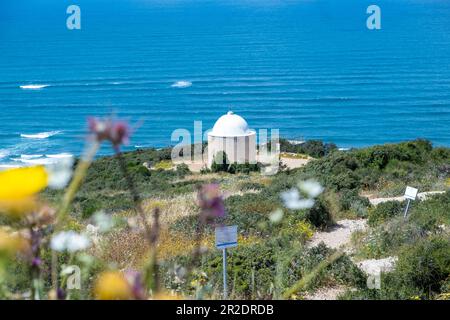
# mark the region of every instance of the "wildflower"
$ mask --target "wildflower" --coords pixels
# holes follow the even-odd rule
[[[97,118],[89,118],[88,123],[90,132],[94,135],[95,139],[99,142],[106,140],[110,141],[115,147],[117,147],[123,144],[127,144],[129,140],[130,132],[129,126],[126,122],[120,121],[116,121],[109,119],[101,120]]]
[[[94,287],[94,294],[96,299],[103,300],[128,300],[133,298],[133,292],[132,288],[123,273],[110,271],[109,272],[105,272],[100,275],[97,280]]]
[[[278,209],[276,210],[270,214],[269,218],[272,223],[279,223],[282,219],[284,214],[282,210],[280,209]]]
[[[109,231],[115,226],[115,222],[111,216],[102,211],[98,211],[100,212],[95,213],[93,217],[94,224],[97,228],[97,230],[101,233],[105,233]]]
[[[136,299],[142,300],[146,298],[145,289],[143,283],[142,274],[136,271],[132,270],[128,270],[127,272],[126,270],[125,276],[132,289],[133,297]]]
[[[83,235],[81,235],[73,231],[64,231],[55,235],[51,240],[51,248],[56,251],[63,252],[63,251],[74,252],[78,251],[83,250],[89,247],[90,243],[89,239]]]
[[[220,217],[224,217],[226,214],[222,196],[220,195],[219,184],[208,184],[203,186],[199,189],[198,196],[198,203],[202,211],[201,216],[202,220],[207,221]]]
[[[58,167],[47,168],[43,166],[37,166],[16,168],[0,172],[0,212],[15,215],[36,211],[38,204],[34,196],[48,186],[58,188],[64,187],[67,182],[70,178],[71,172],[67,168],[67,162],[66,164],[54,165]],[[62,167],[66,168],[61,175],[61,170],[55,169]]]
[[[290,190],[282,193],[281,195],[282,201],[283,199],[284,204],[288,209],[295,210],[305,209],[313,207],[314,203],[314,199],[304,199],[300,197],[300,192],[296,189],[294,188]]]
[[[323,192],[324,188],[317,182],[313,180],[306,180],[308,181],[303,181],[299,182],[298,186],[300,190],[307,194],[309,198],[315,198],[317,197]]]
[[[70,180],[72,176],[72,170],[74,162],[73,157],[65,157],[54,163],[47,166],[46,169],[49,176],[48,182],[48,186],[53,189],[62,189],[66,187]]]
[[[28,198],[44,189],[48,183],[48,174],[43,166],[36,166],[32,167],[25,167],[12,169],[0,172],[0,202],[5,201],[20,200]]]

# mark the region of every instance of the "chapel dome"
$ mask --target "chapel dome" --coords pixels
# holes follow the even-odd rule
[[[209,134],[213,136],[227,137],[231,137],[244,136],[253,133],[253,131],[249,129],[248,125],[244,118],[230,111],[228,113],[222,116],[218,119],[214,125],[212,130]]]

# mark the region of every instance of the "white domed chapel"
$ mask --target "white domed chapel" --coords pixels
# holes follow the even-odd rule
[[[230,111],[218,119],[212,129],[208,134],[208,167],[211,167],[215,156],[220,152],[226,152],[228,163],[236,163],[240,164],[247,163],[256,163],[256,132],[250,129],[245,119],[231,111]]]

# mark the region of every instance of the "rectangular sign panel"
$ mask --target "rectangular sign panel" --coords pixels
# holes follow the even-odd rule
[[[407,199],[415,200],[418,192],[418,189],[411,187],[407,186],[404,197]]]
[[[217,248],[222,249],[233,247],[237,246],[237,226],[225,226],[223,227],[216,227],[215,231],[216,245]]]

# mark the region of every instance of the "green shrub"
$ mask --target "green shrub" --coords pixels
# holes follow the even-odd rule
[[[313,225],[318,228],[322,229],[326,229],[328,227],[332,226],[334,223],[332,216],[329,210],[325,201],[321,198],[319,198],[311,209],[309,209],[306,215],[306,219]]]
[[[415,299],[431,299],[444,292],[441,289],[445,289],[450,275],[450,238],[443,236],[422,239],[402,250],[399,255],[395,270],[389,273],[383,273],[381,279],[381,286],[380,290],[374,290],[364,289],[353,292],[348,292],[344,297],[348,299]]]
[[[369,225],[374,226],[383,222],[390,218],[401,215],[404,208],[404,204],[398,201],[390,201],[381,203],[374,207],[369,210],[369,214],[368,221]]]
[[[353,211],[357,217],[367,217],[367,209],[371,206],[370,202],[367,198],[359,196],[358,191],[354,189],[352,190],[345,189],[341,191],[339,199],[340,209],[344,211]]]
[[[230,166],[230,162],[226,153],[222,151],[220,151],[214,155],[213,160],[211,166],[211,171],[214,172],[228,172]]]

